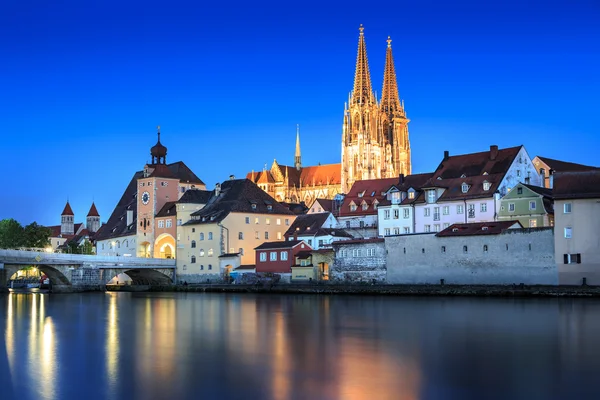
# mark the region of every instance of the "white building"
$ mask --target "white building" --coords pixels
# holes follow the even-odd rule
[[[318,250],[324,248],[331,248],[331,244],[336,241],[352,239],[354,237],[342,229],[337,229],[338,222],[331,212],[323,212],[321,213],[311,213],[298,216],[294,222],[285,233],[286,240],[303,240],[314,250]]]

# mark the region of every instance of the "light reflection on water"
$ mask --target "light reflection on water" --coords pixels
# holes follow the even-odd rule
[[[600,398],[600,381],[596,377],[600,367],[600,300],[541,300],[354,297],[203,294],[144,294],[108,293],[63,295],[15,294],[0,296],[0,329],[5,333],[0,349],[0,399],[232,399],[402,399],[520,399]]]

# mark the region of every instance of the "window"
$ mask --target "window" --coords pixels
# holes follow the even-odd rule
[[[441,252],[444,253],[446,252],[446,246],[441,246]]]
[[[200,240],[203,241],[204,239],[204,233],[200,233]]]
[[[515,204],[513,203],[509,203],[509,212],[514,212],[515,210]]]
[[[435,224],[434,227],[434,231],[436,232],[440,232],[440,224]]]
[[[257,217],[255,217],[255,224],[259,224],[259,218]]]
[[[191,264],[196,263],[196,258],[195,256],[191,256],[191,261],[189,262],[193,263]]]
[[[424,208],[424,215],[425,217],[429,217],[430,215],[430,209],[428,208]]]
[[[568,239],[572,238],[572,228],[570,227],[565,227],[564,230],[564,237]]]
[[[468,204],[468,218],[475,218],[475,205],[473,204]]]
[[[444,229],[448,228],[450,225],[449,223],[444,223],[443,226]]]
[[[465,183],[464,182],[461,186],[462,193],[467,193],[469,189],[469,185]]]
[[[272,211],[272,205],[267,205],[267,209],[268,211]]]
[[[359,224],[360,228],[364,228],[365,224],[364,221],[360,221]]]
[[[389,236],[390,234],[390,228],[385,228],[384,231],[384,236]]]
[[[363,211],[368,209],[368,205],[365,201],[362,205],[362,209]]]
[[[191,248],[196,248],[196,242],[197,241],[193,240],[191,242]]]
[[[434,207],[434,221],[439,221],[440,219],[440,207]]]
[[[307,241],[308,245],[312,246],[312,239],[308,239]]]
[[[487,203],[481,203],[480,206],[480,212],[485,213],[483,212],[487,212]]]
[[[435,194],[436,196],[435,190],[428,190],[428,194],[427,195],[428,197],[427,202],[430,203],[434,203],[435,201]]]
[[[260,239],[259,232],[257,231],[255,231],[255,239]]]
[[[269,232],[267,231],[265,231],[265,235],[264,236],[267,241],[269,238]]]
[[[208,234],[208,240],[213,240],[213,234],[214,233],[210,232]]]
[[[353,212],[357,210],[357,206],[354,204],[350,204],[350,211]]]
[[[250,224],[250,217],[245,217],[245,222],[246,224]]]
[[[209,264],[208,267],[209,270],[212,270],[212,264]]]
[[[390,219],[390,210],[385,210],[384,213],[384,219]]]
[[[286,251],[281,251],[280,255],[280,259],[283,261],[287,261],[288,259],[288,252]]]
[[[276,220],[276,225],[281,225],[281,220],[282,219],[278,218]]]
[[[408,194],[408,198],[410,199],[414,199],[415,195],[415,192],[413,191],[409,191]]]
[[[261,252],[259,256],[260,256],[260,262],[265,262],[266,260],[266,252]]]
[[[243,240],[244,239],[244,235],[243,232],[239,232],[238,234],[238,238],[239,240]]]
[[[195,228],[192,228],[192,233],[195,233]]]
[[[213,256],[214,253],[212,248],[210,248],[207,253],[207,256]]]
[[[404,234],[409,234],[410,232],[410,228],[408,227],[404,227]]]
[[[395,209],[394,211],[394,215],[393,217],[394,219],[398,219],[399,217],[399,211],[400,211],[399,209]]]
[[[394,235],[399,235],[400,233],[400,228],[394,228]]]
[[[564,264],[568,264],[581,263],[581,254],[577,253],[578,254],[564,254]]]
[[[431,232],[431,225],[425,225],[424,228],[425,232]]]
[[[238,252],[240,255],[244,255],[244,250],[243,248],[239,248],[238,251]]]
[[[204,265],[201,265],[200,268],[202,270],[204,270]]]
[[[516,172],[517,177],[521,177],[521,172],[522,171],[518,170]]]
[[[518,187],[517,190],[517,194],[522,194],[523,192],[523,191],[522,187]]]
[[[257,206],[256,204],[251,204],[251,206],[252,210],[256,210]]]
[[[158,223],[158,227],[160,228],[164,228],[164,220],[159,220]]]
[[[370,257],[374,257],[375,255],[375,250],[374,248],[371,248],[367,249],[367,256]]]
[[[167,219],[166,222],[166,228],[171,228],[172,226],[172,219]]]
[[[270,252],[270,261],[277,261],[277,252]]]
[[[529,209],[532,210],[536,210],[536,201],[530,201],[529,204]]]
[[[484,245],[483,248],[483,252],[486,253],[488,252],[488,245]]]
[[[323,246],[324,243],[322,239],[321,239],[319,240],[318,241],[318,245],[319,247]]]
[[[205,254],[205,253],[204,249],[200,249],[199,254],[202,258]]]
[[[346,228],[350,228],[350,221],[346,221]]]
[[[467,246],[463,246],[463,253],[468,253],[468,247]]]
[[[570,203],[565,203],[563,209],[564,214],[571,213],[572,211],[572,204]]]
[[[285,219],[285,225],[288,226],[289,226],[289,219]]]
[[[410,210],[408,208],[404,208],[403,211],[403,217],[406,219],[408,219],[410,215]]]
[[[537,226],[537,219],[529,219],[529,227],[532,228],[538,227]]]
[[[443,209],[443,215],[449,215],[449,206],[444,206]]]
[[[463,214],[464,212],[464,210],[463,205],[457,205],[457,214]]]
[[[484,191],[489,191],[489,190],[491,187],[491,183],[490,183],[486,181],[486,182],[483,183],[483,187]]]
[[[270,225],[270,218],[266,218],[266,225]]]
[[[341,250],[340,252],[340,256],[343,257],[347,257],[348,255],[348,254],[347,250]]]
[[[362,255],[362,249],[353,249],[352,252],[353,257],[361,257]]]
[[[282,234],[281,232],[277,232],[277,239],[280,240],[282,239]]]

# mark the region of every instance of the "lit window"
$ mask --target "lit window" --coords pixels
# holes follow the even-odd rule
[[[259,219],[257,216],[255,219],[255,224],[259,224]]]
[[[572,228],[570,227],[565,227],[564,230],[564,237],[569,239],[572,238]]]
[[[266,218],[266,225],[270,225],[270,218]]]
[[[207,256],[213,256],[214,253],[212,248],[210,248],[207,253]]]
[[[570,203],[565,203],[563,209],[565,214],[573,212],[572,211],[572,204]]]
[[[413,191],[409,191],[408,194],[408,198],[410,199],[414,199],[415,195],[415,192]]]
[[[281,232],[277,232],[277,239],[280,240],[282,239],[282,234]]]
[[[281,225],[281,220],[282,219],[278,218],[276,220],[276,225]]]
[[[204,249],[200,249],[199,254],[202,258],[205,254],[205,253]]]
[[[277,261],[277,252],[271,252],[270,255],[270,261]]]
[[[529,222],[529,227],[532,228],[536,228],[537,226],[537,219],[530,219]]]

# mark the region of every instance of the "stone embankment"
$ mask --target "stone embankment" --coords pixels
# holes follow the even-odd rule
[[[600,297],[600,286],[538,286],[516,285],[372,285],[338,285],[330,284],[318,285],[300,284],[278,285],[254,285],[204,284],[200,285],[157,286],[152,287],[151,291],[195,292],[264,293],[293,294],[325,294],[370,295],[417,296],[464,296],[487,297]]]

